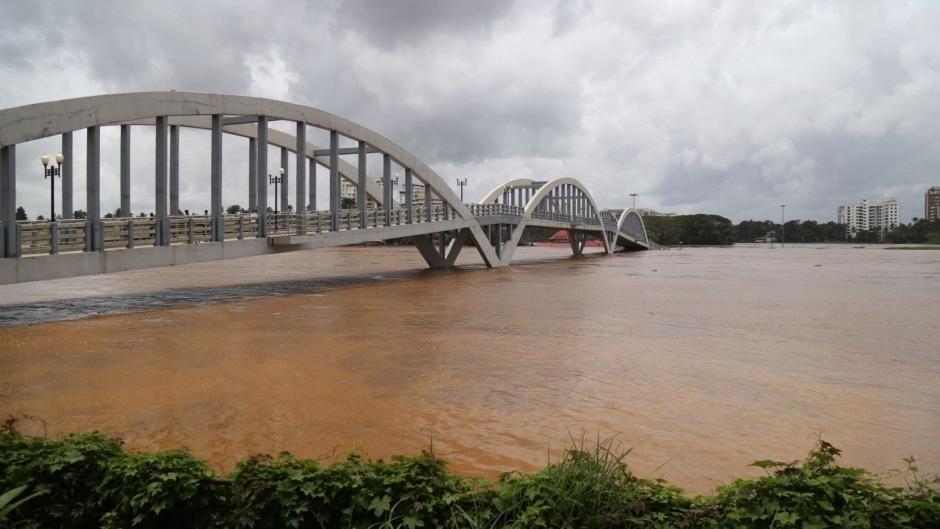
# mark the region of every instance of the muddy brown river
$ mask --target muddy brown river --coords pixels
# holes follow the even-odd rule
[[[0,414],[35,417],[19,423],[25,431],[50,434],[95,429],[124,438],[132,449],[159,450],[184,446],[224,471],[249,454],[288,450],[299,456],[333,458],[354,450],[376,457],[417,452],[430,444],[460,473],[494,477],[504,470],[536,470],[572,438],[614,436],[633,449],[628,461],[639,476],[662,478],[696,492],[706,492],[721,481],[761,473],[747,464],[756,459],[801,459],[819,435],[844,450],[845,462],[878,471],[902,467],[900,459],[913,453],[927,472],[940,472],[940,252],[807,246],[771,250],[765,247],[701,248],[570,259],[564,250],[524,248],[511,268],[485,270],[468,250],[458,271],[428,272],[413,248],[356,248],[332,249],[0,287]]]

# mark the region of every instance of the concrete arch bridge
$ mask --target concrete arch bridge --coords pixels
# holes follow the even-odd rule
[[[403,238],[411,238],[430,268],[451,267],[464,247],[474,246],[488,267],[508,266],[526,228],[539,227],[569,230],[572,253],[580,255],[588,238],[601,240],[607,252],[650,248],[641,216],[634,210],[602,210],[584,184],[573,178],[538,181],[517,178],[492,189],[479,204],[465,204],[437,173],[412,154],[378,133],[346,119],[315,108],[263,98],[171,91],[115,94],[40,103],[0,110],[0,284],[129,270]],[[17,144],[56,136],[61,137],[62,164],[52,167],[61,179],[61,216],[45,221],[17,221]],[[179,133],[180,127],[210,130],[210,208],[206,215],[182,215],[179,209]],[[154,128],[153,217],[131,216],[131,141],[134,128]],[[223,133],[248,139],[248,210],[230,215],[223,210]],[[120,209],[116,218],[101,215],[101,127],[120,127]],[[85,131],[85,219],[73,219],[73,132]],[[268,150],[279,146],[282,172],[279,197],[268,197]],[[329,181],[328,209],[317,209],[316,182],[319,167]],[[342,209],[341,190],[343,180],[356,187],[356,208]],[[402,201],[393,200],[392,165],[404,173]],[[328,145],[320,146],[307,141],[308,126],[328,132]],[[381,165],[381,180],[372,182],[366,169],[371,157]],[[287,205],[291,180],[294,193],[293,209],[272,212],[272,202]],[[269,127],[275,121],[293,123],[294,136]],[[293,167],[288,167],[290,152],[295,153]]]

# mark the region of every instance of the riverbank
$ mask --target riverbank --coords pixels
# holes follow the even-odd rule
[[[691,497],[678,487],[634,476],[624,460],[630,451],[613,440],[570,443],[561,458],[535,473],[507,473],[494,482],[464,478],[448,471],[445,462],[429,450],[417,457],[395,457],[386,463],[355,456],[327,467],[283,453],[277,456],[256,455],[240,462],[233,473],[221,477],[187,452],[133,453],[124,450],[120,442],[100,434],[75,434],[60,438],[23,437],[9,420],[0,430],[0,493],[11,491],[21,503],[7,513],[0,499],[0,521],[5,527],[204,528],[252,527],[258,529],[324,527],[484,528],[513,527],[591,528],[624,527],[803,527],[934,528],[940,520],[940,478],[918,476],[914,460],[907,460],[906,487],[889,487],[864,470],[839,466],[840,450],[822,440],[802,462],[757,461],[752,464],[767,471],[764,477],[723,484],[709,495]]]

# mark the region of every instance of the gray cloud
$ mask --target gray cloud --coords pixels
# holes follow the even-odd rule
[[[796,2],[773,4],[746,2],[629,3],[580,0],[499,2],[309,2],[287,0],[234,5],[222,2],[3,2],[0,37],[0,107],[106,92],[176,88],[274,97],[319,107],[372,127],[420,156],[448,180],[469,175],[468,198],[474,199],[504,178],[573,176],[583,179],[605,206],[623,206],[630,192],[639,192],[641,205],[682,212],[709,211],[737,219],[776,217],[779,203],[788,203],[788,216],[829,220],[840,202],[897,195],[905,217],[918,216],[923,189],[940,183],[940,35],[940,4],[921,2]],[[33,175],[39,153],[57,149],[55,139],[23,145],[17,154],[21,177],[19,200],[33,214],[46,211],[47,189]],[[201,210],[207,202],[205,136],[193,131],[184,146],[185,207]],[[152,175],[152,133],[135,134],[135,204],[148,211]],[[227,140],[225,203],[244,202],[247,158],[241,140]],[[117,171],[116,142],[106,135],[103,153],[105,182]],[[103,207],[117,207],[116,178],[105,194]],[[84,139],[77,133],[77,168]]]

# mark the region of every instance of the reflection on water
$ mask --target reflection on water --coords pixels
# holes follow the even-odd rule
[[[496,270],[481,270],[468,251],[463,272],[426,272],[413,249],[371,248],[323,250],[0,288],[0,387],[0,412],[40,416],[57,432],[97,428],[125,438],[134,449],[160,449],[187,446],[222,469],[253,452],[288,450],[304,456],[322,456],[362,447],[374,456],[416,452],[431,441],[462,472],[492,475],[508,469],[535,469],[571,435],[614,435],[636,448],[629,461],[640,475],[662,477],[696,491],[705,491],[717,481],[751,473],[746,465],[757,458],[799,459],[819,434],[844,449],[849,463],[880,470],[896,467],[901,457],[916,453],[926,471],[940,471],[940,362],[935,312],[940,286],[940,252],[797,248],[782,250],[744,248],[700,249],[556,260],[565,253],[523,248],[522,257],[557,259]],[[25,326],[21,323],[130,310],[136,312]]]

